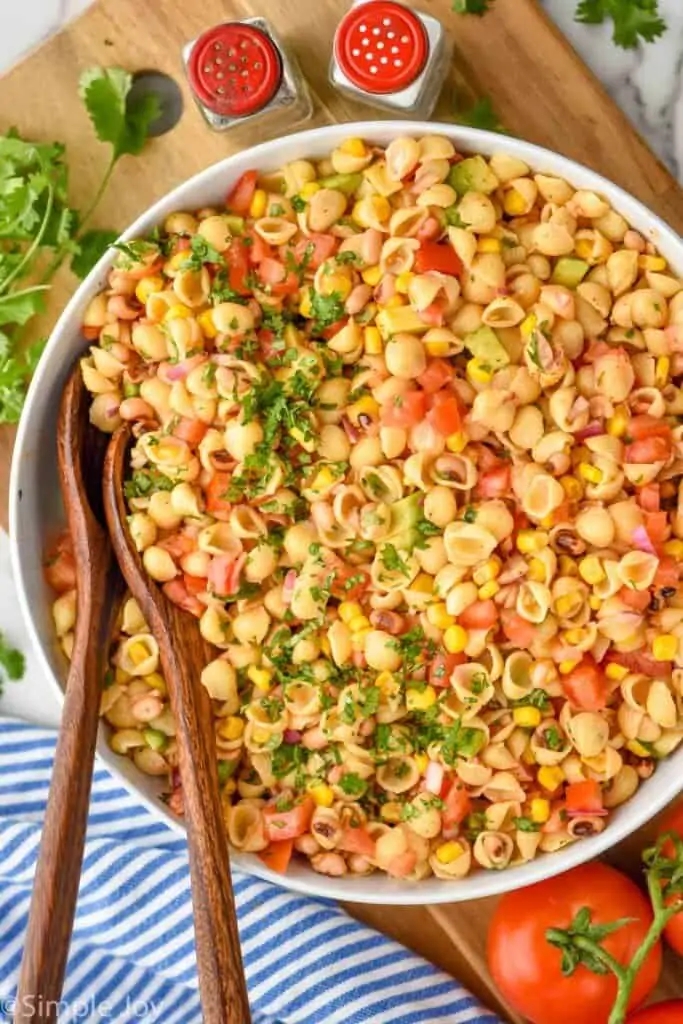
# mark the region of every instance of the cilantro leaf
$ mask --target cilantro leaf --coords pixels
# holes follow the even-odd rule
[[[392,543],[384,543],[380,552],[380,559],[384,568],[389,572],[397,572],[407,577],[410,575],[410,568]]]
[[[356,773],[344,773],[339,780],[339,786],[346,795],[351,796],[360,796],[365,792],[367,785],[365,781]]]
[[[640,39],[645,43],[652,42],[666,32],[667,26],[659,12],[659,0],[579,0],[574,19],[585,24],[601,24],[610,18],[613,23],[613,40],[616,45],[626,49],[636,48]]]
[[[6,640],[3,634],[0,631],[0,664],[6,675],[9,680],[16,681],[23,677],[25,670],[25,657],[21,652],[10,645]]]
[[[187,259],[182,262],[181,269],[199,271],[205,263],[213,263],[224,264],[223,256],[200,234],[194,234],[190,240],[190,253]]]
[[[344,304],[339,293],[333,292],[329,295],[323,295],[310,288],[309,293],[311,304],[311,313],[314,331],[320,332],[340,321],[345,316]]]
[[[85,278],[90,271],[118,237],[118,232],[106,229],[92,229],[81,236],[76,244],[77,248],[72,257],[70,265],[73,273],[81,280]]]
[[[507,130],[501,123],[496,115],[489,97],[481,97],[470,108],[457,114],[456,119],[459,123],[474,128],[507,134]]]
[[[120,68],[106,68],[94,67],[83,72],[79,82],[79,91],[99,140],[112,146],[112,163],[125,154],[135,155],[140,152],[147,138],[150,126],[160,115],[159,99],[151,94],[130,96],[132,77],[130,73]]]
[[[12,347],[8,337],[0,331],[0,423],[17,423],[24,403],[30,379],[42,353],[46,339],[40,339],[16,357],[12,353]]]
[[[4,295],[0,295],[0,326],[10,324],[23,326],[35,315],[43,311],[44,307],[44,297],[43,293],[47,290],[46,286],[35,286],[19,291],[11,291]]]

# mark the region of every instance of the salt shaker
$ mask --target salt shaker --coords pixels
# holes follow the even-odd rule
[[[183,56],[187,77],[199,109],[211,128],[221,132],[248,129],[250,143],[298,126],[312,114],[312,107],[309,92],[295,58],[287,52],[275,32],[265,19],[256,17],[222,24],[212,27],[184,47]]]
[[[447,35],[439,21],[424,13],[415,11],[393,0],[356,0],[337,28],[329,74],[332,84],[351,97],[383,109],[427,119],[432,112],[447,73],[452,47]]]

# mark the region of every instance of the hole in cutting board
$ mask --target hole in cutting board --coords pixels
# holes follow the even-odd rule
[[[130,94],[136,98],[148,95],[153,95],[157,97],[162,113],[151,123],[148,134],[152,137],[158,137],[170,131],[179,121],[183,110],[183,100],[181,90],[173,78],[164,73],[152,70],[147,70],[134,73]]]

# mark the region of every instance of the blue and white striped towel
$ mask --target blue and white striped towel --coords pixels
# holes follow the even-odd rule
[[[96,766],[77,915],[59,1018],[61,1024],[76,1022],[202,1024],[197,982],[186,845],[124,791],[101,764]],[[233,872],[241,939],[254,1024],[488,1024],[501,1024],[498,1018],[484,1009],[457,982],[395,942],[354,921],[333,903],[305,898],[239,872]],[[57,734],[16,721],[0,720],[0,1021],[11,1019],[36,858]]]

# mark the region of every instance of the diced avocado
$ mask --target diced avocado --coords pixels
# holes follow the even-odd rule
[[[472,355],[493,370],[497,370],[509,364],[510,358],[506,350],[498,338],[493,329],[488,326],[482,326],[476,330],[466,335],[463,340],[465,345]]]
[[[458,194],[463,195],[469,191],[473,191],[488,194],[496,190],[499,185],[499,181],[482,156],[477,155],[463,160],[453,165],[448,176],[448,183],[455,189]]]
[[[576,288],[581,282],[589,270],[589,264],[584,260],[574,257],[561,257],[558,260],[553,271],[551,279],[552,283],[560,285],[567,288]]]
[[[391,505],[391,531],[385,539],[393,544],[396,548],[406,551],[412,551],[418,538],[415,528],[422,517],[420,503],[421,496],[419,492],[415,492]]]
[[[166,735],[160,730],[149,727],[144,731],[143,735],[146,743],[152,750],[159,751],[163,751],[167,745],[168,739]]]
[[[242,217],[237,215],[227,214],[223,218],[227,226],[228,230],[233,236],[242,234],[245,227],[245,219]]]
[[[351,173],[343,174],[339,173],[320,179],[320,185],[325,188],[334,189],[349,195],[353,194],[359,187],[362,183],[364,177],[359,173]]]

